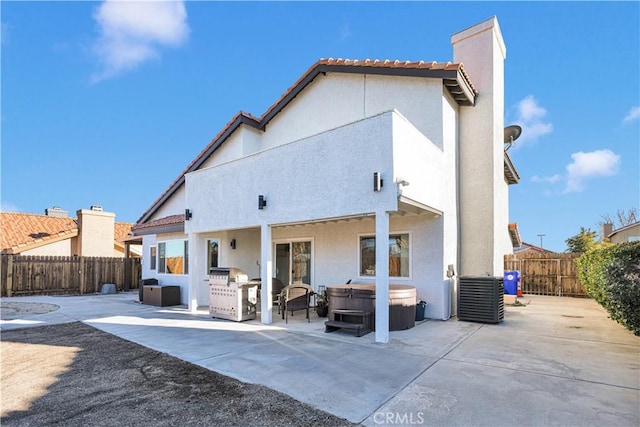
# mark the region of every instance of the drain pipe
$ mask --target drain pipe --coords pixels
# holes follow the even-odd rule
[[[462,236],[461,226],[462,222],[461,217],[461,197],[460,193],[461,189],[460,181],[461,177],[460,168],[460,149],[461,151],[460,137],[459,120],[456,127],[456,135],[457,137],[455,155],[456,185],[456,221],[457,225],[456,242],[456,263],[457,271],[461,272],[461,248]],[[448,275],[450,283],[451,301],[451,316],[457,316],[457,277],[454,270],[451,268],[451,276]],[[457,115],[461,115],[459,111]]]

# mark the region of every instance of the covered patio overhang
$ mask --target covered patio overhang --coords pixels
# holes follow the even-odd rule
[[[398,196],[397,201],[397,209],[392,211],[372,211],[332,217],[283,222],[238,229],[210,230],[199,235],[211,235],[222,232],[231,237],[240,232],[257,234],[260,238],[254,240],[259,246],[259,271],[260,283],[258,315],[258,321],[266,325],[283,323],[278,305],[273,297],[273,279],[276,275],[275,266],[275,243],[284,236],[299,235],[295,232],[297,228],[333,225],[341,225],[351,227],[364,222],[375,223],[376,258],[375,276],[370,278],[375,284],[376,305],[375,310],[376,315],[375,336],[376,342],[385,343],[389,341],[389,292],[390,286],[388,241],[390,233],[390,222],[395,218],[405,218],[422,217],[428,219],[436,219],[444,214],[438,209],[404,196]],[[190,278],[189,299],[189,310],[194,311],[198,310],[198,303],[195,297],[196,289],[202,279],[194,275]],[[190,253],[195,254],[197,238],[190,234]],[[311,318],[313,322],[325,321],[315,314],[312,307]],[[190,271],[202,270],[201,266],[190,265]],[[295,317],[301,316],[304,320],[304,314],[300,312]],[[254,277],[252,272],[248,272],[250,279]]]

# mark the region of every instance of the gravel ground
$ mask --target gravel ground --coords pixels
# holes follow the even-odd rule
[[[60,309],[56,304],[24,302],[0,302],[0,319],[5,320],[13,319],[28,316],[48,313]]]
[[[1,426],[49,426],[54,425],[77,426],[245,426],[350,426],[350,422],[309,406],[279,392],[259,385],[244,383],[106,333],[82,323],[67,324],[21,329],[3,332],[0,344],[1,370]],[[313,378],[300,379],[313,387]]]

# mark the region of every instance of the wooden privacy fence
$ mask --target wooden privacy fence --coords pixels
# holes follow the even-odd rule
[[[0,257],[1,266],[0,273],[2,296],[12,296],[54,294],[79,294],[100,292],[102,285],[107,283],[114,284],[118,290],[122,290],[137,287],[141,277],[141,265],[140,258],[83,257],[61,256],[26,256],[3,254]]]
[[[519,254],[506,255],[504,259],[504,271],[515,270],[520,271],[522,293],[526,294],[560,296],[587,297],[586,291],[578,280],[575,260],[580,254],[569,254],[552,253],[548,254]]]

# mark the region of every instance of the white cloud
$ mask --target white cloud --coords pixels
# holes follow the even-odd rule
[[[640,108],[639,106],[635,106],[633,107],[632,107],[624,118],[623,121],[624,124],[628,124],[640,119]]]
[[[573,161],[566,166],[567,178],[565,192],[578,192],[584,190],[584,181],[591,178],[610,176],[614,175],[618,172],[621,160],[620,156],[608,149],[603,149],[590,152],[578,152],[571,155]]]
[[[547,110],[538,104],[538,102],[532,94],[520,100],[517,106],[517,116],[515,120],[522,128],[522,134],[516,143],[515,147],[528,143],[532,143],[536,141],[541,137],[552,132],[554,128],[552,124],[543,120],[547,114]]]
[[[562,175],[558,174],[555,174],[551,176],[541,177],[534,175],[531,179],[531,181],[537,183],[543,183],[554,184],[562,180],[563,179]]]
[[[562,193],[579,192],[585,189],[585,181],[594,178],[612,176],[618,173],[619,168],[621,161],[621,156],[608,149],[602,149],[589,152],[579,151],[571,155],[572,161],[566,167],[566,174],[556,174],[548,176],[541,176],[535,175],[531,178],[531,182],[553,186],[557,184],[564,186],[564,190],[557,189],[556,193]]]
[[[159,47],[167,46],[176,47],[182,44],[187,40],[189,33],[186,10],[183,1],[155,1],[151,0],[132,2],[127,2],[115,0],[106,0],[95,11],[93,16],[99,27],[100,35],[94,46],[94,52],[98,57],[102,69],[91,78],[95,82],[113,77],[135,68],[146,61],[159,57]]]

